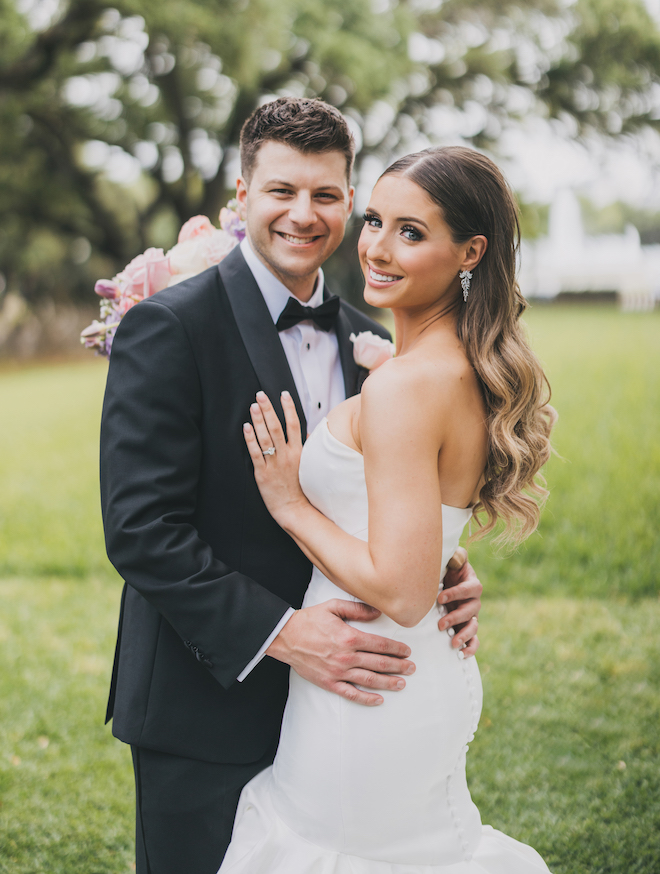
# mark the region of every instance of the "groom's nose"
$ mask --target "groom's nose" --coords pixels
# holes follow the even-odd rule
[[[317,218],[313,200],[309,192],[298,192],[293,203],[291,205],[289,211],[289,219],[302,228],[310,226],[314,224]]]

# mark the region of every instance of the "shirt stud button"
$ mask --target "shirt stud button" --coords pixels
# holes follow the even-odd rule
[[[309,350],[310,350],[310,345],[308,342],[306,345],[306,349]]]
[[[318,409],[321,409],[321,402],[318,402]]]

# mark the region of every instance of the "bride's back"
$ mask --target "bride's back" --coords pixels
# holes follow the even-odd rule
[[[385,430],[400,413],[394,400],[388,405],[387,395],[403,388],[423,413],[423,428],[429,434],[422,434],[411,425],[408,442],[399,446],[401,452],[414,453],[418,441],[433,440],[437,443],[438,487],[444,504],[456,507],[466,507],[476,502],[486,462],[488,437],[483,399],[478,379],[456,337],[441,329],[429,333],[405,356],[386,363],[370,375],[363,388],[365,396],[373,394],[385,399],[385,403],[376,401],[374,413],[377,428]],[[364,453],[363,438],[360,427],[361,411],[361,396],[356,396],[339,405],[328,416],[329,428],[334,436],[360,453]],[[378,392],[372,391],[377,381]]]

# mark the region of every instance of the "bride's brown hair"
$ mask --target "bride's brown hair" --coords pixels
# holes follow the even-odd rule
[[[462,243],[477,235],[485,236],[489,244],[472,277],[468,299],[464,302],[459,287],[456,300],[458,336],[479,379],[487,409],[488,449],[484,483],[474,512],[479,528],[476,537],[485,536],[501,518],[506,527],[496,540],[520,542],[538,526],[540,506],[548,495],[539,472],[551,454],[549,435],[557,414],[548,404],[551,389],[539,361],[530,348],[519,320],[527,305],[516,280],[516,263],[520,237],[517,204],[502,173],[487,156],[466,147],[438,147],[407,155],[390,166],[383,175],[401,175],[418,184],[439,207],[456,243]],[[477,512],[485,510],[485,522],[478,521]]]

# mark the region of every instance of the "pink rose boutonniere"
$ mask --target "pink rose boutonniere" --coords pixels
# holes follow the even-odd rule
[[[354,343],[354,359],[358,365],[371,371],[377,368],[390,359],[394,357],[395,347],[393,343],[377,335],[370,331],[361,332],[357,335],[351,334],[349,338]]]

